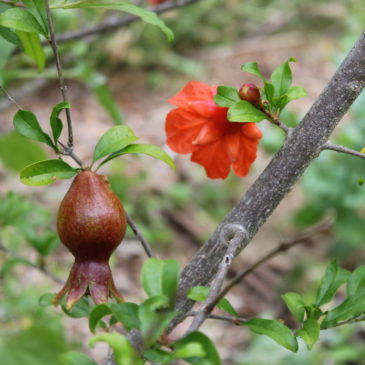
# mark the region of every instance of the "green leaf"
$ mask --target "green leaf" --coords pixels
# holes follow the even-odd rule
[[[76,351],[69,351],[59,356],[61,361],[62,365],[97,365],[97,363],[84,354]]]
[[[38,162],[28,166],[21,170],[20,175],[20,179],[22,183],[27,185],[36,186],[46,185],[54,182],[59,179],[67,179],[71,178],[78,173],[79,169],[73,168],[65,162],[60,160],[46,160],[44,161]]]
[[[19,38],[16,33],[8,28],[1,26],[0,27],[0,36],[7,40],[9,42],[17,46],[22,47],[22,44]]]
[[[307,95],[305,88],[301,86],[293,86],[283,95],[276,97],[273,98],[272,103],[276,107],[281,110],[285,108],[285,107],[290,101],[301,98]]]
[[[57,142],[61,134],[63,128],[63,124],[61,118],[60,120],[59,116],[62,110],[67,109],[71,107],[69,102],[62,102],[58,104],[53,108],[52,113],[50,117],[50,123],[52,130],[53,137],[55,145],[57,146]]]
[[[249,327],[251,331],[255,333],[265,335],[269,337],[282,346],[295,353],[298,349],[298,344],[296,339],[294,335],[290,329],[281,322],[276,320],[272,320],[259,318],[254,318],[242,324]]]
[[[131,144],[126,147],[120,151],[114,153],[107,157],[99,166],[99,167],[103,165],[113,159],[122,155],[129,154],[145,154],[160,160],[168,164],[174,171],[176,167],[174,162],[168,154],[157,146],[149,144]]]
[[[292,82],[292,73],[289,64],[291,62],[295,62],[297,61],[293,58],[289,58],[289,59],[277,67],[272,73],[270,78],[274,86],[275,91],[274,95],[276,96],[280,96],[284,94],[288,91],[290,86]]]
[[[303,328],[297,331],[297,334],[306,342],[308,350],[311,350],[313,346],[317,341],[319,337],[320,331],[320,327],[318,321],[315,319],[311,318],[304,321]]]
[[[63,4],[51,7],[55,9],[58,8],[68,9],[77,8],[95,8],[112,10],[116,10],[128,13],[136,16],[141,18],[145,22],[149,24],[154,25],[160,28],[162,32],[164,32],[166,36],[169,41],[173,41],[174,37],[173,33],[159,17],[153,12],[144,9],[132,4],[128,1],[118,0],[83,0],[68,4]]]
[[[103,107],[112,119],[116,125],[120,125],[124,124],[124,118],[116,102],[107,86],[105,84],[101,85],[100,85],[93,88],[93,92],[94,92],[99,102]]]
[[[266,79],[259,69],[258,64],[255,62],[247,62],[241,66],[241,70],[249,73],[259,77],[262,81],[266,82]]]
[[[129,341],[125,336],[119,334],[113,333],[107,333],[100,335],[96,336],[89,341],[89,346],[92,347],[97,342],[105,342],[112,348],[114,356],[115,361],[117,365],[143,365],[143,362],[141,358],[136,352]]]
[[[347,299],[342,303],[338,306],[332,310],[328,312],[321,324],[321,328],[324,329],[331,327],[335,325],[339,322],[353,318],[365,313],[365,289],[362,289],[353,296]]]
[[[19,134],[30,139],[39,141],[48,144],[51,148],[55,148],[53,144],[50,137],[42,130],[36,117],[31,111],[25,110],[18,110],[13,119],[13,123],[15,128]]]
[[[26,54],[36,62],[39,72],[43,71],[45,64],[45,54],[42,46],[40,40],[38,33],[30,32],[26,32],[18,30],[17,29],[16,33],[20,40],[22,44],[24,50]]]
[[[43,149],[41,145],[37,144],[26,138],[21,135],[15,131],[8,134],[0,135],[0,158],[5,166],[9,169],[17,172],[26,166],[30,164],[34,163],[38,161],[47,159],[47,156]],[[16,151],[16,153],[8,153],[12,150]]]
[[[254,122],[256,123],[268,118],[262,111],[261,111],[253,106],[250,102],[243,100],[237,102],[229,108],[227,116],[230,122]]]
[[[38,302],[41,307],[48,307],[52,305],[53,304],[53,300],[55,295],[52,293],[43,293],[39,298]]]
[[[46,35],[48,34],[48,26],[46,10],[45,5],[45,1],[43,0],[23,0],[23,2],[28,10],[36,19],[43,29],[43,34]]]
[[[138,312],[139,308],[138,304],[126,302],[124,303],[113,303],[109,304],[109,306],[115,319],[123,324],[125,328],[129,331],[134,328],[140,328],[140,321],[138,317]]]
[[[303,298],[297,293],[293,292],[289,292],[282,295],[281,296],[283,300],[284,300],[290,312],[291,312],[298,322],[302,323],[304,318],[305,311]]]
[[[47,36],[44,32],[42,27],[37,20],[30,12],[23,8],[16,7],[8,10],[0,14],[0,25],[9,28],[26,32],[33,32]]]
[[[237,89],[227,86],[219,86],[217,89],[217,93],[214,97],[214,102],[215,100],[216,105],[223,107],[229,107],[233,106],[236,102],[241,100],[238,93]]]
[[[171,344],[176,352],[185,347],[186,345],[194,343],[201,345],[202,349],[205,354],[203,360],[201,355],[197,356],[196,354],[190,357],[189,356],[183,357],[188,363],[196,365],[220,365],[221,361],[218,353],[212,341],[204,334],[200,332],[193,332],[179,340]]]
[[[169,299],[166,297],[161,295],[157,295],[149,298],[139,307],[138,316],[141,324],[140,329],[143,340],[145,347],[149,347],[154,344],[157,340],[162,334],[167,327],[170,321],[175,317],[176,313],[168,309],[170,306]]]
[[[196,287],[192,287],[188,290],[187,297],[188,298],[197,301],[205,301],[208,296],[210,288],[209,287],[201,286],[194,286]],[[231,304],[226,298],[223,298],[218,301],[217,306],[220,309],[228,313],[233,316],[238,316],[238,314],[235,310]]]
[[[324,276],[322,279],[320,286],[318,290],[315,305],[320,306],[327,303],[333,298],[336,293],[337,289],[347,280],[350,274],[348,271],[339,267],[336,258],[330,262],[327,268]]]
[[[347,295],[348,297],[352,297],[356,295],[360,290],[365,288],[365,265],[364,265],[357,267],[351,274],[348,280],[347,285]]]
[[[79,300],[73,307],[72,310],[68,310],[65,305],[66,297],[64,297],[61,302],[61,307],[64,313],[70,317],[73,318],[78,318],[89,317],[91,310],[91,308],[88,300],[84,297]]]
[[[183,345],[181,346],[176,349],[173,354],[173,358],[178,359],[188,359],[194,357],[205,357],[206,353],[201,343],[197,342],[190,342]]]
[[[94,152],[94,162],[99,159],[107,155],[121,151],[121,150],[138,139],[130,128],[126,126],[116,126],[109,129],[99,140],[96,145]]]
[[[157,295],[165,296],[169,299],[170,307],[173,308],[175,301],[179,276],[179,266],[177,260],[162,260],[155,258],[149,258],[144,264],[141,273],[141,280],[143,288],[149,296],[159,296]]]
[[[109,315],[113,312],[111,311],[110,307],[106,304],[100,304],[95,307],[92,310],[89,316],[89,327],[90,331],[94,334],[97,327],[98,323],[104,316]]]

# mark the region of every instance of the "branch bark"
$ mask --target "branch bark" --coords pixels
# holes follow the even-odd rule
[[[237,254],[244,249],[267,219],[304,172],[313,159],[317,157],[328,140],[331,133],[365,86],[365,30],[321,94],[304,117],[300,124],[289,133],[282,147],[259,177],[253,184],[242,199],[238,203],[226,216],[209,239],[202,247],[185,268],[182,273],[180,281],[176,308],[180,315],[170,324],[170,329],[177,325],[191,308],[193,302],[186,298],[186,293],[190,287],[200,285],[207,285],[215,275],[226,250],[225,245],[220,242],[220,232],[226,224],[240,224],[244,226],[249,236],[242,244]]]

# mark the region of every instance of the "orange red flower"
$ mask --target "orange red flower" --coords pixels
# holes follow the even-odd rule
[[[174,151],[181,154],[192,153],[191,161],[198,163],[204,167],[208,177],[213,178],[227,178],[231,167],[237,176],[243,177],[248,174],[251,165],[256,158],[257,147],[263,133],[257,128],[256,123],[245,123],[229,122],[227,118],[228,108],[216,106],[213,99],[218,87],[212,87],[203,83],[194,81],[189,83],[168,102],[178,107],[168,113],[165,127],[168,146]]]

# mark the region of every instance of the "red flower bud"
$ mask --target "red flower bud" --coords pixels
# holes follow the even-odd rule
[[[253,84],[249,83],[245,83],[247,84],[243,84],[239,90],[239,95],[242,100],[246,100],[255,105],[260,104],[261,100],[260,92],[257,86]]]

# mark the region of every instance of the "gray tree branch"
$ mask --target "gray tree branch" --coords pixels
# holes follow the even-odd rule
[[[226,251],[226,246],[220,242],[220,232],[226,224],[239,224],[244,226],[248,234],[237,253],[243,250],[252,239],[258,230],[298,180],[313,159],[317,157],[328,140],[332,132],[343,116],[361,92],[365,84],[365,30],[321,94],[298,126],[289,133],[282,147],[259,177],[249,189],[245,195],[226,216],[209,239],[192,259],[184,269],[180,281],[176,308],[180,314],[170,325],[171,330],[185,315],[191,308],[193,302],[186,298],[186,293],[190,287],[209,284],[216,273]]]

